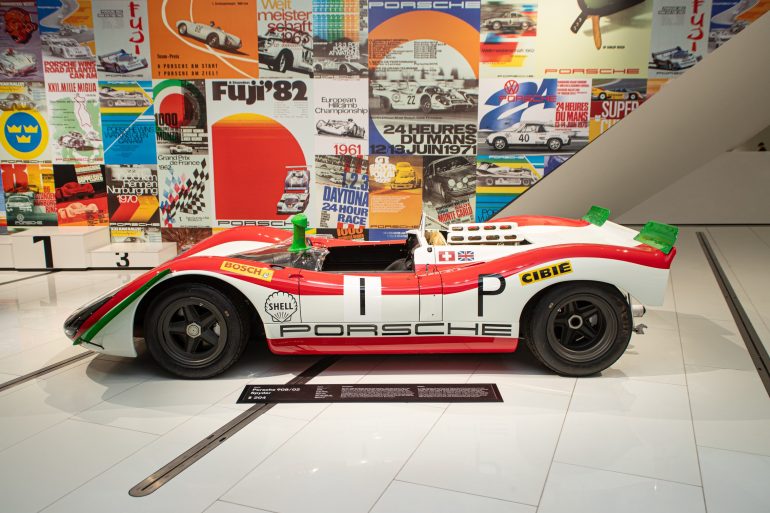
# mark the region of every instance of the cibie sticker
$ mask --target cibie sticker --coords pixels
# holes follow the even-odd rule
[[[224,261],[221,265],[220,270],[227,271],[232,273],[251,277],[265,281],[271,281],[274,273],[274,271],[268,269],[230,261]]]
[[[573,270],[572,265],[570,261],[564,261],[532,270],[519,274],[521,285],[528,285],[540,281],[553,278],[565,274],[571,273]]]
[[[285,322],[290,320],[293,315],[297,310],[297,302],[294,296],[285,292],[273,292],[267,299],[265,305],[265,312],[271,317],[274,322]]]

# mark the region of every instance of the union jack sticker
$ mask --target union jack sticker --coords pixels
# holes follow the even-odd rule
[[[472,261],[475,259],[475,255],[473,251],[458,251],[457,256],[457,260],[460,261]]]

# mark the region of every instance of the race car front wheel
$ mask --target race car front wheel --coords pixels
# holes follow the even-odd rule
[[[498,150],[503,150],[507,148],[508,144],[506,139],[502,137],[498,137],[493,140],[493,147]]]
[[[153,300],[147,310],[144,327],[145,338],[149,350],[156,362],[167,371],[179,377],[198,379],[213,377],[225,371],[239,359],[245,349],[248,338],[248,315],[244,307],[214,287],[204,284],[187,284],[173,285]]]
[[[523,335],[531,352],[543,364],[561,375],[577,377],[590,375],[603,371],[613,364],[626,351],[632,332],[632,317],[629,305],[624,296],[614,286],[598,283],[576,282],[558,285],[546,290],[537,303],[528,311],[529,319],[523,319]]]
[[[186,24],[180,24],[178,27],[178,31],[181,35],[185,35],[187,32],[187,28]]]

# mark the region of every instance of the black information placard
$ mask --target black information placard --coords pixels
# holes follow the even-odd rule
[[[239,398],[237,403],[275,403],[290,402],[301,403],[326,402],[503,402],[502,397],[496,384],[371,384],[357,385],[319,384],[317,385],[247,385]]]

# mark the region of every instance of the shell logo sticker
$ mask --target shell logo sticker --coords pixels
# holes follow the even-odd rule
[[[519,274],[520,281],[522,286],[553,278],[565,274],[573,272],[571,261],[564,261],[558,263],[542,267]]]
[[[273,292],[267,299],[265,305],[265,312],[271,317],[274,322],[282,323],[290,320],[291,318],[297,310],[297,302],[294,296],[285,292]]]
[[[237,262],[225,261],[221,264],[220,270],[229,272],[235,274],[252,277],[261,280],[271,282],[274,272],[275,271],[264,268],[240,263]]]

